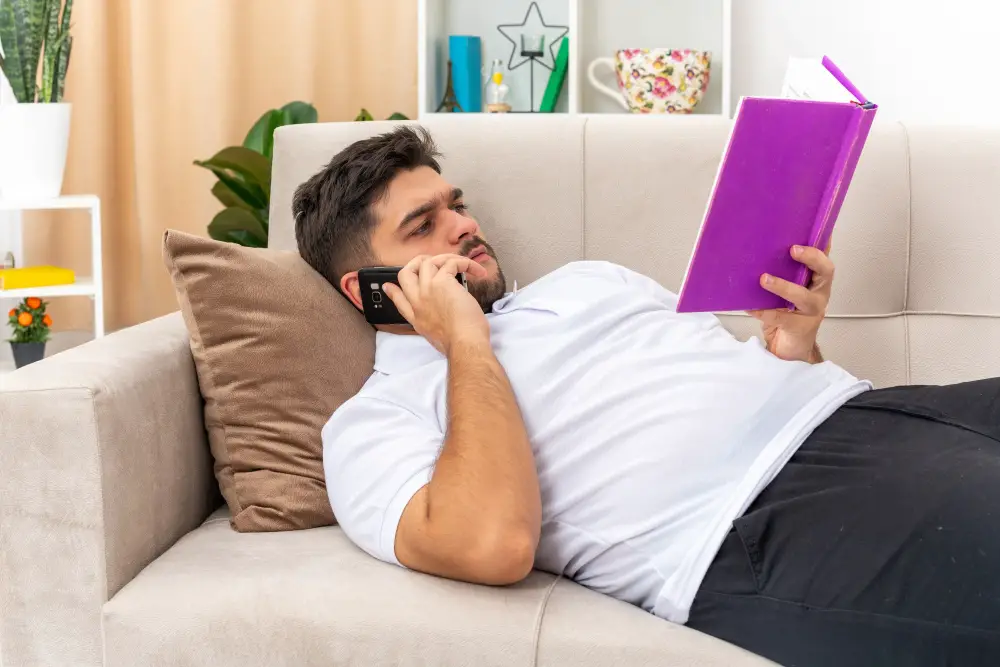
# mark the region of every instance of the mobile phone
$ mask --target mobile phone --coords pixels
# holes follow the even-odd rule
[[[406,325],[410,323],[401,315],[393,302],[383,291],[382,284],[389,283],[399,285],[398,274],[402,267],[396,266],[364,267],[358,271],[359,284],[364,315],[367,321],[373,325]],[[456,279],[467,290],[465,273],[456,273]]]

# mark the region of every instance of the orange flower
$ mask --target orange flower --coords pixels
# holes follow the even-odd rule
[[[37,309],[41,307],[41,299],[34,297],[30,297],[26,299],[27,306],[31,309]]]
[[[15,317],[17,314],[17,310],[16,308],[12,308],[9,312],[8,315],[10,317]]]
[[[52,318],[47,314],[43,316],[43,320],[42,321],[45,326],[50,327],[51,327],[52,323]]]
[[[27,312],[22,312],[18,317],[18,323],[20,326],[27,327],[31,325],[33,321],[33,318],[31,314]]]

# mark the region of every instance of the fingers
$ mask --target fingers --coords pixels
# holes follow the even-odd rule
[[[449,279],[461,271],[459,261],[464,258],[456,257],[448,257],[441,266],[438,274]]]
[[[439,266],[441,271],[445,271],[447,266],[448,273],[452,276],[460,272],[467,273],[474,276],[483,277],[487,275],[486,268],[469,258],[454,254],[445,254],[434,257],[436,265]]]
[[[779,327],[786,317],[793,314],[790,311],[779,309],[777,310],[761,310],[745,311],[747,314],[761,322],[762,326],[766,328]]]
[[[420,265],[418,272],[419,285],[422,292],[425,293],[430,286],[433,278],[438,271],[437,265],[435,263],[435,258],[426,258]]]
[[[413,311],[412,306],[401,288],[391,283],[386,283],[382,285],[383,291],[391,300],[399,312],[407,321],[412,323],[413,319]]]
[[[813,292],[802,286],[765,273],[761,278],[761,286],[768,291],[791,302],[800,313],[806,315],[818,315],[822,314],[825,302],[821,294]]]
[[[808,246],[793,246],[791,250],[791,254],[793,258],[802,263],[812,270],[817,277],[828,279],[832,279],[834,272],[834,264],[827,254],[814,247]]]
[[[428,256],[426,255],[418,255],[409,262],[399,271],[398,276],[399,284],[404,294],[409,299],[413,299],[419,287],[418,278],[419,267]]]

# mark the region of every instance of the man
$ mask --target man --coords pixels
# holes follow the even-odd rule
[[[676,297],[651,279],[607,262],[573,262],[518,290],[508,291],[504,274],[461,190],[441,175],[434,144],[426,132],[405,127],[351,145],[296,191],[293,206],[301,255],[360,309],[357,269],[377,265],[403,265],[398,282],[383,288],[412,326],[379,328],[374,373],[359,394],[336,411],[322,432],[331,505],[348,537],[373,557],[421,572],[488,585],[515,584],[535,568],[557,573],[674,622],[684,623],[787,665],[999,664],[1000,637],[1000,382],[877,390],[822,357],[815,340],[830,297],[835,266],[826,254],[812,247],[789,250],[816,274],[808,289],[764,275],[762,286],[796,304],[797,310],[756,312],[766,343],[736,341],[711,314],[676,314]],[[467,274],[468,292],[454,279],[457,271]]]

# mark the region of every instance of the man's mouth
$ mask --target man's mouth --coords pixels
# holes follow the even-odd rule
[[[467,257],[476,262],[482,264],[491,259],[484,246],[478,246],[470,251],[467,255]]]

